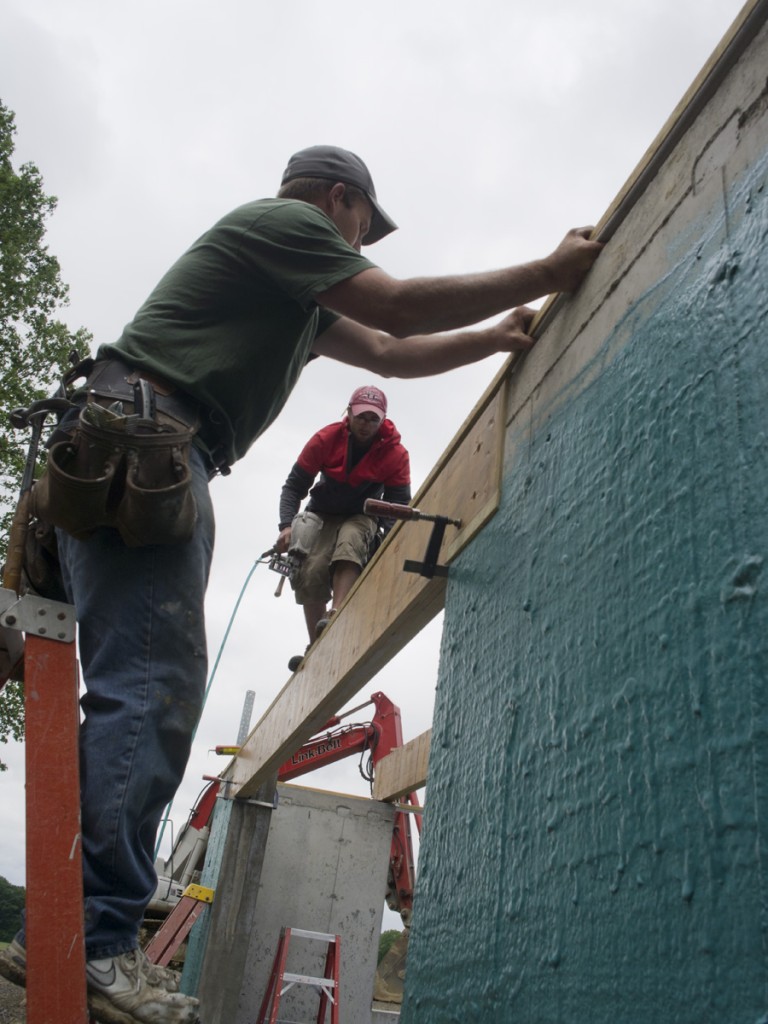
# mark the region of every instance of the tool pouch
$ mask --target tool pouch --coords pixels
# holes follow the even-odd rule
[[[130,448],[126,455],[126,470],[124,494],[117,510],[116,525],[125,543],[130,546],[182,543],[191,539],[197,516],[196,504],[191,487],[191,471],[189,463],[190,436],[186,441],[167,442],[152,449]]]
[[[155,432],[134,433],[97,424],[89,420],[85,406],[70,439],[57,442],[49,450],[46,473],[35,483],[32,493],[32,512],[40,519],[61,528],[79,540],[87,539],[99,526],[115,527],[126,545],[137,547],[154,544],[172,544],[187,542],[193,534],[197,513],[195,500],[191,489],[190,448],[194,430],[164,428]]]

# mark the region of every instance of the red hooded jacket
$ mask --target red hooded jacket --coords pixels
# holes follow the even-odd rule
[[[320,514],[354,515],[362,513],[366,498],[378,498],[399,503],[407,503],[410,499],[410,465],[408,452],[402,444],[400,434],[392,421],[385,418],[381,423],[377,437],[357,461],[353,461],[355,448],[345,417],[342,421],[330,424],[313,435],[300,454],[283,487],[280,503],[280,528],[290,525],[304,497],[310,493],[307,509]],[[316,486],[311,486],[319,473],[320,479]]]

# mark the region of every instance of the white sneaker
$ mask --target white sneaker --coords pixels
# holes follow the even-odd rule
[[[17,985],[27,985],[27,949],[13,938],[7,948],[0,951],[0,975]],[[140,948],[135,951],[139,962],[139,969],[150,988],[163,988],[168,992],[177,992],[180,984],[181,978],[177,971],[153,963]]]
[[[198,1003],[197,999],[150,984],[143,965],[148,962],[142,952],[134,950],[115,957],[88,961],[86,965],[89,1007],[94,1019],[102,1024],[198,1024]]]
[[[143,950],[137,948],[137,953],[141,962],[141,971],[150,986],[154,987],[163,988],[170,992],[175,992],[179,991],[181,979],[180,973],[168,967],[153,963],[147,957]]]

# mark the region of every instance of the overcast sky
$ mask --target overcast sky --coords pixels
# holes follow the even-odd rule
[[[31,160],[43,174],[46,191],[59,199],[46,236],[72,292],[63,320],[92,330],[96,343],[114,341],[161,275],[195,238],[231,208],[274,193],[289,154],[308,145],[327,142],[354,150],[370,165],[380,201],[401,229],[366,252],[394,277],[476,271],[524,261],[550,252],[569,227],[598,222],[741,9],[739,0],[472,0],[281,2],[174,0],[0,0],[0,99],[17,115],[15,166]],[[355,386],[373,381],[383,387],[411,458],[415,492],[504,361],[500,357],[426,381],[389,381],[322,359],[307,368],[282,415],[229,477],[212,484],[219,530],[208,604],[209,650],[212,664],[252,563],[276,538],[279,489],[302,446],[315,430],[340,417]],[[246,690],[255,690],[254,722],[289,678],[286,661],[305,647],[303,617],[288,588],[275,600],[276,575],[259,566],[250,581],[224,650],[172,818],[179,829],[207,775],[224,767],[210,748],[235,741]],[[401,707],[406,740],[430,727],[439,656],[440,621],[434,622],[363,691],[358,702],[379,688]],[[0,841],[0,875],[24,885],[23,746],[11,744],[0,751],[11,770],[0,777],[4,824]],[[307,783],[367,795],[354,759],[306,778]]]

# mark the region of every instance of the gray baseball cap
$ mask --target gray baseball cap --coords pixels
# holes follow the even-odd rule
[[[281,186],[299,177],[320,178],[352,185],[358,187],[365,193],[373,208],[373,215],[370,229],[363,240],[363,244],[369,245],[378,241],[396,229],[397,225],[385,212],[378,203],[372,178],[367,166],[358,156],[347,150],[333,146],[319,145],[306,148],[296,153],[290,158],[282,179]]]

